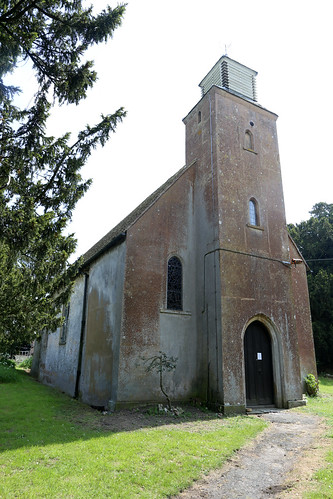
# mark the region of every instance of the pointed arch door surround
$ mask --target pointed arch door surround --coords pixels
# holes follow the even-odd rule
[[[274,391],[272,354],[271,341],[269,333],[264,325],[258,321],[254,321],[247,327],[244,338],[245,382],[246,380],[246,402],[248,406],[271,405],[275,404]]]

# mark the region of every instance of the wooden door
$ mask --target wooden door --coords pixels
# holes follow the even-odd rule
[[[248,327],[245,333],[244,342],[245,373],[246,379],[246,402],[248,406],[267,405],[274,404],[273,370],[272,363],[272,355],[270,335],[264,325],[258,321],[254,321]]]

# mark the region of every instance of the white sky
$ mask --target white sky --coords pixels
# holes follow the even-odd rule
[[[49,132],[58,135],[72,129],[73,135],[87,123],[94,124],[102,113],[111,113],[121,106],[126,108],[128,115],[104,148],[94,151],[82,173],[85,178],[93,177],[93,185],[77,206],[70,229],[75,232],[78,239],[78,256],[87,250],[169,177],[185,164],[185,127],[182,120],[202,96],[198,84],[224,52],[227,44],[230,57],[257,71],[258,103],[279,115],[278,130],[287,222],[296,223],[309,217],[308,213],[314,204],[321,201],[332,203],[332,103],[333,73],[331,68],[333,31],[330,0],[281,0],[277,1],[257,0],[235,0],[227,2],[220,0],[171,0],[167,1],[145,0],[129,0],[123,24],[115,33],[113,40],[92,50],[90,56],[94,60],[99,79],[86,100],[78,106],[69,106],[53,111]],[[32,95],[27,74],[23,94],[27,106]],[[117,2],[96,0],[92,3],[97,11],[109,4],[114,7]]]

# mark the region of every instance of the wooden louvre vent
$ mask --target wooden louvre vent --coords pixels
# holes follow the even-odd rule
[[[206,94],[213,85],[221,87],[253,101],[257,101],[256,86],[256,80],[257,72],[231,59],[227,56],[222,56],[221,58],[199,84],[202,90],[202,96]]]

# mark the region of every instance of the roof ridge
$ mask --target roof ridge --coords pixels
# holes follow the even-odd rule
[[[151,194],[146,198],[131,212],[113,228],[106,234],[86,252],[82,255],[83,261],[83,267],[89,260],[89,263],[102,253],[104,248],[108,246],[112,240],[116,238],[120,234],[124,233],[148,210],[160,197],[165,192],[181,177],[184,172],[194,164],[197,161],[195,160],[189,165],[185,165],[167,180]]]

